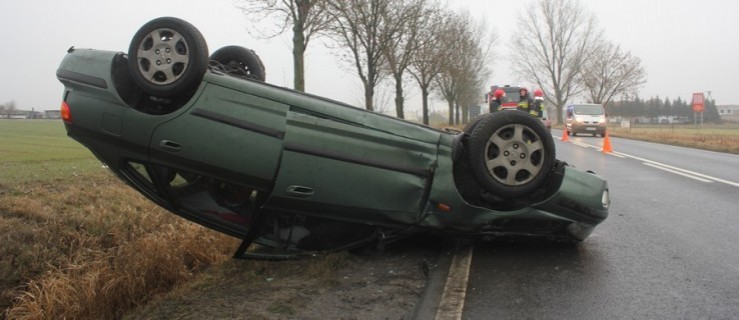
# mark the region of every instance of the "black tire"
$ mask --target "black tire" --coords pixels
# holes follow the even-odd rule
[[[463,132],[469,134],[473,131],[475,126],[485,117],[490,114],[489,113],[487,114],[483,114],[476,116],[469,121],[463,128]]]
[[[134,36],[130,44],[128,54],[128,64],[133,80],[144,91],[153,96],[168,98],[188,93],[199,85],[208,66],[208,50],[207,45],[201,33],[191,24],[181,19],[170,17],[162,17],[150,21],[141,27]]]
[[[246,78],[264,82],[266,78],[266,74],[264,66],[261,60],[254,51],[240,46],[227,46],[217,50],[211,55],[210,60],[215,63],[215,67],[228,74],[240,76]]]
[[[546,178],[555,160],[555,146],[552,136],[548,134],[545,127],[538,119],[520,111],[507,111],[495,113],[486,117],[477,124],[469,138],[467,150],[467,160],[474,176],[480,185],[491,193],[497,196],[519,198],[530,194],[536,190]]]

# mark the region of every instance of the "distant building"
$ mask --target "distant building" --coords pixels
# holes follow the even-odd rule
[[[53,119],[57,119],[61,118],[61,110],[49,110],[42,112],[33,110],[29,111],[25,110],[12,110],[9,115],[7,111],[0,112],[0,119],[44,119],[48,118]]]
[[[28,111],[18,110],[13,110],[9,112],[7,111],[3,111],[2,116],[0,116],[0,118],[5,119],[27,119],[28,117]]]
[[[44,113],[37,111],[33,111],[26,111],[26,119],[43,119],[44,117]]]
[[[45,114],[44,118],[49,119],[61,119],[61,111],[59,110],[45,110]]]
[[[717,105],[718,112],[721,119],[721,120],[728,121],[734,121],[739,122],[739,105]]]

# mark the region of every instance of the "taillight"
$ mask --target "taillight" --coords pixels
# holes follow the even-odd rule
[[[67,101],[63,101],[61,107],[61,116],[63,120],[63,121],[71,123],[71,114],[69,106],[66,102]]]

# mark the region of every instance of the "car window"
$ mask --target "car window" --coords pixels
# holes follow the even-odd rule
[[[165,166],[129,160],[124,163],[123,173],[133,179],[131,180],[150,196],[157,199],[160,203],[170,203],[180,213],[184,212],[188,216],[214,221],[217,225],[231,229],[238,229],[245,233],[252,221],[252,217],[259,201],[260,193],[256,190],[247,186],[239,185],[211,177]]]
[[[506,98],[504,102],[517,102],[519,99],[519,88],[517,87],[505,87],[504,89],[503,87],[505,94],[506,92]]]
[[[212,178],[190,173],[179,171],[173,171],[174,176],[169,182],[167,186],[169,192],[178,203],[185,208],[221,219],[239,225],[246,226],[249,222],[251,216],[250,205],[256,200],[256,191],[246,187],[239,186]]]
[[[602,106],[598,105],[577,105],[574,107],[576,115],[577,114],[584,115],[602,115],[604,114],[604,110]]]

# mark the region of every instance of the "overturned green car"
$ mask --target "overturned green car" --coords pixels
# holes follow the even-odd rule
[[[70,48],[56,72],[64,87],[62,113],[67,134],[91,150],[114,174],[154,202],[174,213],[208,227],[244,240],[236,257],[263,257],[247,249],[252,243],[279,249],[287,255],[313,251],[343,249],[423,232],[432,232],[483,239],[503,237],[535,237],[558,241],[582,241],[607,217],[610,200],[606,181],[593,173],[580,171],[555,158],[554,140],[538,119],[516,110],[483,115],[470,122],[463,132],[447,132],[350,106],[335,101],[267,84],[263,65],[254,51],[238,46],[223,47],[208,57],[207,45],[198,30],[185,21],[167,16],[149,21],[134,35],[128,53]]]

